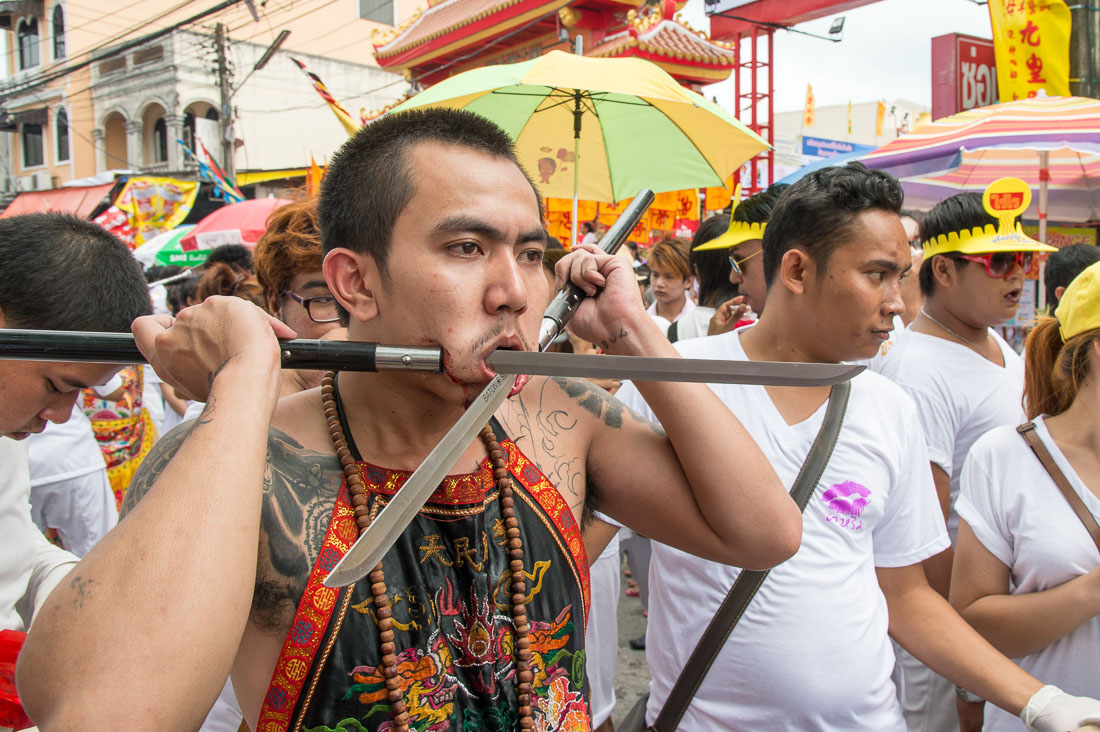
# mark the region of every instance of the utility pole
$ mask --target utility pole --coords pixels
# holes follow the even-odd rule
[[[1100,8],[1096,7],[1094,0],[1071,4],[1072,20],[1070,46],[1070,91],[1074,96],[1100,98]]]
[[[230,181],[235,181],[235,141],[232,126],[231,85],[226,53],[226,39],[225,28],[222,23],[217,23],[215,27],[215,37],[217,60],[217,69],[220,97],[220,106],[219,121],[222,157],[222,164],[225,172]]]

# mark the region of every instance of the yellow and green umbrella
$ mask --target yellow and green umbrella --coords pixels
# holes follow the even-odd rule
[[[586,57],[554,51],[531,61],[472,69],[433,85],[389,112],[393,113],[420,107],[448,107],[470,110],[499,124],[516,142],[519,158],[545,196],[614,203],[635,195],[643,187],[658,192],[725,185],[726,180],[744,161],[769,148],[766,142],[718,106],[678,84],[671,76],[651,62],[633,58],[611,59]]]

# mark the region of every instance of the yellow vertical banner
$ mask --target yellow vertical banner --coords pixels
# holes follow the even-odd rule
[[[1000,101],[1007,101],[1035,97],[1041,89],[1051,96],[1069,96],[1069,44],[1071,25],[1071,13],[1064,0],[988,0],[993,35]]]
[[[807,84],[806,101],[805,100],[803,126],[806,127],[811,127],[814,125],[815,117],[815,108],[813,91],[811,85]]]
[[[879,138],[883,133],[885,110],[885,104],[881,101],[877,102],[875,136]]]

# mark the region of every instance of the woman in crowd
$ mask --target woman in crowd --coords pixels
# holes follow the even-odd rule
[[[1095,517],[1100,515],[1100,309],[1100,263],[1086,269],[1067,289],[1053,319],[1042,320],[1028,337],[1025,350],[1026,366],[1025,408],[1032,422],[1018,430],[1008,425],[994,429],[975,442],[963,467],[957,510],[960,521],[951,587],[951,600],[966,620],[1002,652],[1018,661],[1022,668],[1073,694],[1100,695],[1100,543]],[[988,704],[984,729],[993,732],[1024,729],[1020,720]],[[1056,472],[1065,476],[1065,494],[1038,456],[1048,452]],[[1040,447],[1029,449],[1028,432]],[[1071,500],[1081,508],[1077,516]]]

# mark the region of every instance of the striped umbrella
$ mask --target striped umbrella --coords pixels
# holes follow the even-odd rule
[[[955,169],[961,161],[958,156],[963,147],[970,150],[995,146],[1028,146],[1057,143],[1069,146],[1100,144],[1100,100],[1077,97],[1041,97],[992,105],[965,111],[927,124],[891,142],[861,160],[869,167],[887,170],[899,178],[926,176]],[[1026,180],[1034,179],[1034,175],[1021,177]]]
[[[906,207],[927,210],[943,199],[960,192],[982,192],[992,182],[1003,177],[1017,177],[1031,184],[1033,194],[1031,206],[1024,214],[1024,218],[1068,222],[1094,221],[1100,219],[1100,144],[1076,143],[1070,145],[1053,142],[1048,144],[1010,145],[972,149],[963,148],[957,156],[957,164],[950,170],[902,179]]]

